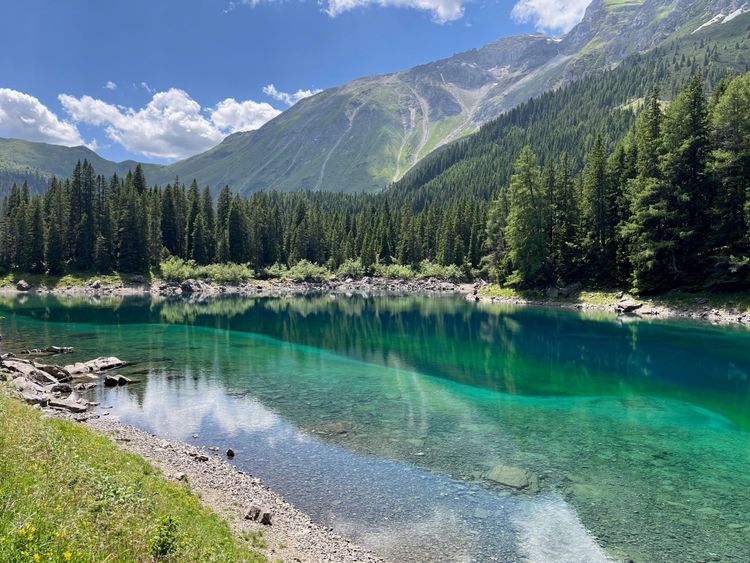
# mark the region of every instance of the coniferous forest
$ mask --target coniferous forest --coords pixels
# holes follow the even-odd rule
[[[415,268],[425,261],[458,268],[467,276],[484,276],[503,283],[529,287],[576,282],[598,287],[630,287],[645,294],[675,289],[726,289],[747,287],[750,280],[750,74],[720,80],[708,91],[703,75],[697,71],[669,103],[655,89],[647,98],[634,101],[623,117],[624,135],[611,139],[612,130],[603,127],[582,159],[563,150],[540,161],[533,141],[512,157],[516,163],[496,172],[510,178],[493,191],[478,189],[470,171],[453,175],[449,197],[425,197],[425,191],[393,188],[375,196],[312,192],[294,193],[260,192],[243,199],[226,187],[215,194],[193,182],[187,186],[178,179],[163,187],[149,185],[139,165],[125,177],[100,177],[88,162],[80,162],[67,180],[52,179],[43,195],[30,193],[28,186],[14,184],[1,204],[0,257],[1,269],[54,274],[75,271],[146,273],[171,256],[201,264],[222,263],[247,264],[258,272],[277,264],[292,265],[305,260],[335,269],[348,260],[358,260],[365,273],[392,264]],[[462,181],[476,188],[462,191]]]

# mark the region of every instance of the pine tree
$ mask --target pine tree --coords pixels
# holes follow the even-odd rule
[[[509,188],[509,210],[505,232],[509,256],[513,270],[511,283],[532,284],[541,280],[544,276],[543,270],[547,254],[544,218],[547,213],[542,190],[541,171],[536,162],[536,156],[527,145],[521,152],[515,165]]]

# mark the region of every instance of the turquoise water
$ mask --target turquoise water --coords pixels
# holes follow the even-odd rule
[[[68,361],[112,354],[133,363],[125,372],[142,381],[126,388],[96,390],[94,397],[121,419],[159,434],[236,451],[235,463],[256,475],[319,520],[391,559],[403,561],[601,561],[606,559],[644,561],[750,561],[750,331],[691,323],[619,319],[613,315],[530,308],[476,305],[457,298],[316,296],[279,299],[228,298],[199,303],[138,298],[93,302],[82,299],[24,297],[0,302],[3,350],[52,344],[76,346]],[[539,478],[539,493],[515,493],[486,479],[496,465],[520,466]]]

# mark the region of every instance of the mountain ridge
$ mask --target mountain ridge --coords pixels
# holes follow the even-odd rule
[[[588,7],[582,21],[562,37],[535,33],[503,37],[477,48],[400,71],[355,79],[302,100],[257,130],[232,134],[210,150],[168,165],[144,164],[149,181],[163,184],[177,177],[209,186],[215,191],[226,185],[244,195],[260,190],[379,191],[399,179],[434,149],[477,131],[479,127],[523,102],[593,72],[610,68],[631,54],[653,48],[671,36],[688,33],[709,21],[717,13],[734,13],[749,5],[739,0],[595,0]],[[75,161],[68,157],[66,171],[59,148],[50,151],[50,165],[42,154],[32,158],[12,158],[14,150],[38,155],[40,147],[7,147],[7,141],[0,141],[0,170],[26,170],[44,175],[67,175]],[[122,173],[136,161],[112,162],[90,153],[96,169],[104,174]],[[88,148],[74,147],[69,156],[78,158]]]

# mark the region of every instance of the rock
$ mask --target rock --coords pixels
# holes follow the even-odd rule
[[[273,515],[270,511],[254,505],[248,509],[244,519],[256,521],[264,525],[271,525]]]
[[[45,408],[50,403],[50,399],[48,395],[43,394],[39,394],[21,393],[21,399],[25,402],[34,405],[39,405]]]
[[[195,459],[200,462],[206,462],[209,460],[208,456],[207,456],[203,454],[198,454],[200,455],[196,455]]]
[[[616,309],[618,312],[627,313],[633,312],[643,307],[643,304],[632,299],[627,297],[623,297],[616,306]]]
[[[75,350],[73,347],[48,346],[44,348],[27,349],[22,351],[21,353],[27,355],[53,355],[71,353]]]
[[[101,287],[101,281],[97,279],[95,280],[94,280],[90,283],[90,287],[93,289],[100,289]]]
[[[65,366],[64,369],[72,375],[82,374],[96,372],[105,371],[126,365],[127,363],[115,357],[100,357],[86,362],[83,362]]]
[[[21,375],[31,381],[45,385],[58,383],[57,379],[44,371],[39,369],[30,361],[12,358],[2,360],[2,366],[10,371]]]
[[[485,474],[485,478],[504,486],[519,490],[526,490],[530,492],[537,492],[539,488],[538,478],[524,469],[519,467],[501,464],[496,464],[490,471]]]
[[[193,279],[189,279],[184,281],[180,284],[180,288],[183,293],[193,293],[199,291],[200,287],[197,281]]]
[[[117,374],[107,374],[104,379],[104,385],[108,387],[123,386],[132,383],[132,380],[124,376]]]
[[[348,429],[344,423],[340,421],[332,421],[320,425],[315,429],[319,433],[333,435],[344,435],[348,433]]]
[[[73,392],[72,387],[67,383],[58,383],[50,387],[50,391],[54,393],[69,394]]]
[[[229,448],[226,452],[226,457],[231,459],[232,458],[235,456],[235,453],[233,449]]]
[[[24,291],[22,292],[28,291],[31,289],[31,285],[29,283],[22,279],[23,280],[19,280],[16,284],[16,289],[19,291]]]
[[[87,406],[69,400],[52,398],[49,402],[49,407],[74,413],[82,413],[87,410]]]
[[[38,369],[45,372],[53,377],[60,382],[67,382],[71,380],[72,376],[65,369],[55,365],[51,365],[35,364]]]

